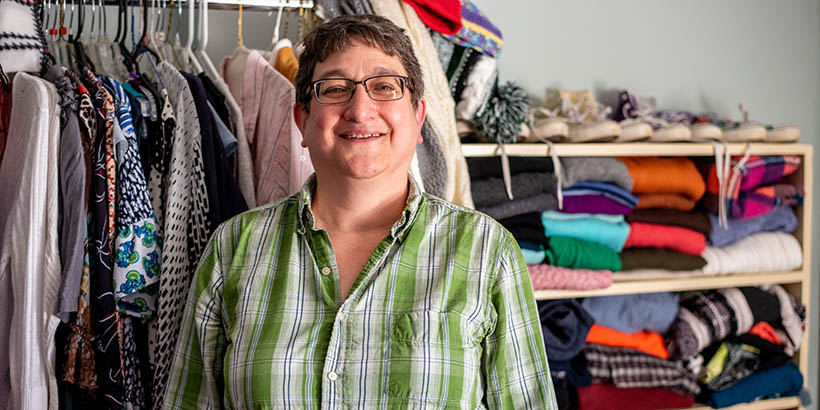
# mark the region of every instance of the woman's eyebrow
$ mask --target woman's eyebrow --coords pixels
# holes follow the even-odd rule
[[[349,78],[347,72],[343,69],[337,68],[324,72],[318,76],[318,79],[335,78]],[[387,67],[381,66],[377,66],[370,70],[368,76],[385,75],[398,75],[398,73],[393,69]]]

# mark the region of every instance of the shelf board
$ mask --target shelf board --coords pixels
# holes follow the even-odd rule
[[[739,404],[721,409],[722,410],[778,410],[795,409],[801,406],[800,397],[794,396],[792,397],[788,397],[764,400],[748,403]],[[694,406],[685,410],[705,410],[712,409],[712,407],[696,403]]]
[[[663,292],[676,292],[683,291],[748,286],[756,286],[775,283],[779,284],[798,283],[806,280],[808,274],[803,271],[794,271],[792,272],[770,272],[712,276],[694,276],[686,275],[680,278],[673,278],[665,277],[654,279],[631,280],[627,281],[616,281],[609,288],[593,290],[534,290],[534,295],[537,300],[543,300],[627,294]]]
[[[554,147],[558,156],[709,156],[714,155],[714,146],[710,143],[555,143]],[[814,148],[808,144],[746,143],[729,143],[728,147],[732,155],[741,155],[748,149],[754,155],[778,155],[789,154],[804,155]],[[516,143],[504,145],[505,150],[509,156],[549,156],[549,146],[542,143]],[[497,144],[461,144],[463,156],[471,157],[492,156],[500,155],[500,150]]]

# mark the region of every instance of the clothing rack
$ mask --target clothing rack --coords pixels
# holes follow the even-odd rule
[[[311,0],[287,0],[283,1],[277,0],[208,0],[209,9],[226,10],[233,10],[238,9],[239,5],[242,5],[244,9],[282,9],[286,8],[299,9],[310,9],[314,7],[314,2]],[[117,1],[108,0],[104,1],[106,5],[117,5]],[[187,4],[189,0],[179,0],[179,2]],[[134,0],[135,4],[144,0]]]

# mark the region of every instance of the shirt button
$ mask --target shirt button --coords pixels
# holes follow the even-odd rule
[[[321,269],[321,274],[326,276],[330,274],[331,273],[331,269],[328,267],[326,266]]]
[[[330,371],[332,372],[328,373],[328,377],[330,381],[334,381],[337,380],[338,376],[336,372]]]

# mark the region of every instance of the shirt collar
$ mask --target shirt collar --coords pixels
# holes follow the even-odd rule
[[[400,217],[391,227],[390,234],[393,238],[401,240],[409,230],[416,218],[423,202],[423,196],[412,176],[408,174],[408,195],[405,207]],[[305,182],[297,197],[299,226],[297,230],[298,233],[304,235],[308,229],[316,231],[315,218],[311,207],[312,197],[316,187],[316,177],[313,173]]]

